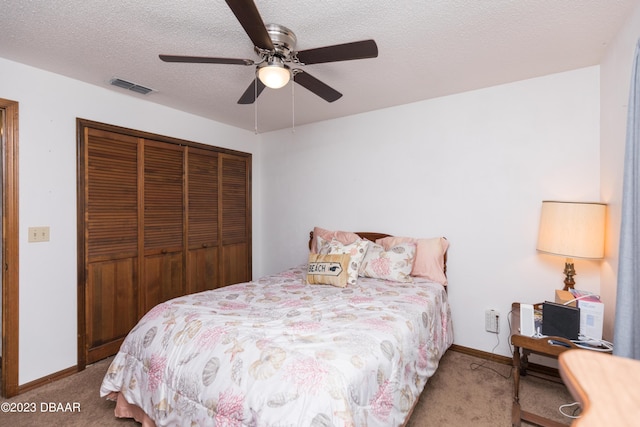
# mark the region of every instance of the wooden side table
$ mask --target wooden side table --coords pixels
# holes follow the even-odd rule
[[[515,302],[512,304],[511,319],[511,343],[514,347],[513,356],[513,394],[512,417],[512,426],[520,426],[522,421],[524,421],[545,427],[566,427],[566,425],[532,413],[521,409],[519,392],[520,376],[525,375],[528,363],[528,355],[531,353],[553,358],[557,358],[562,353],[570,349],[574,349],[578,348],[573,342],[561,337],[550,337],[538,338],[526,336],[519,333],[520,323],[520,303]],[[553,344],[552,342],[562,342],[564,345]]]

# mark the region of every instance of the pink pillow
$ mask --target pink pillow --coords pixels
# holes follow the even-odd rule
[[[425,239],[419,239],[407,237],[399,237],[391,236],[380,239],[376,239],[376,243],[382,245],[387,250],[392,247],[404,243],[412,243],[416,244],[416,254],[415,259],[411,273],[412,276],[423,277],[446,286],[447,280],[444,270],[444,256],[449,246],[449,241],[441,237]]]
[[[313,238],[311,248],[311,253],[318,253],[317,246],[317,237],[321,237],[325,240],[330,242],[335,239],[336,240],[344,245],[350,245],[361,238],[356,234],[351,232],[339,231],[334,231],[328,230],[318,227],[314,227],[313,234]]]

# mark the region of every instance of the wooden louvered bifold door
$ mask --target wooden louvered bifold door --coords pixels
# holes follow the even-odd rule
[[[117,353],[126,335],[143,315],[158,304],[180,296],[251,280],[251,154],[78,119],[78,349],[78,366],[82,369],[85,365]]]
[[[219,173],[220,185],[220,209],[221,213],[220,224],[222,268],[221,282],[222,286],[251,280],[251,222],[250,178],[249,173],[250,167],[248,158],[220,153]]]
[[[85,136],[85,189],[84,201],[85,223],[86,285],[85,289],[86,357],[89,364],[116,352],[125,336],[138,320],[138,288],[137,284],[138,246],[137,176],[138,138],[87,128]]]
[[[148,311],[159,303],[186,294],[184,278],[184,162],[185,147],[172,144],[144,140],[144,216],[143,220],[144,238],[143,286],[145,299],[143,311]]]
[[[216,288],[220,286],[218,266],[219,262],[218,203],[218,154],[212,151],[188,147],[187,158],[188,181],[187,179],[188,197],[188,259],[187,278],[188,292],[192,293]]]

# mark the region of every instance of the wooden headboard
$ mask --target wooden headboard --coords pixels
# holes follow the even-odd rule
[[[362,238],[374,242],[378,239],[391,236],[389,234],[373,232],[354,232],[357,234]],[[309,234],[309,240],[308,244],[310,250],[311,249],[313,240],[313,232],[312,230]]]
[[[371,232],[354,232],[362,238],[374,242],[378,239],[384,238],[385,237],[389,237],[390,235],[385,233]],[[445,276],[447,271],[447,251],[444,254],[444,267],[443,269]],[[311,250],[313,239],[313,230],[309,234],[309,241],[308,245],[310,250]]]

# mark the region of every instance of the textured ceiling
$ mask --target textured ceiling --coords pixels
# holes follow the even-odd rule
[[[293,92],[291,83],[279,90],[265,89],[257,103],[258,131],[262,132],[291,127],[294,116],[296,126],[470,90],[598,64],[606,48],[639,0],[306,0],[254,0],[264,22],[284,25],[296,33],[300,50],[372,38],[377,42],[379,54],[375,59],[308,65],[303,69],[344,95],[337,102],[327,103],[298,84]],[[0,57],[26,64],[245,129],[254,130],[255,112],[253,105],[238,105],[237,101],[253,79],[254,66],[164,63],[158,59],[158,53],[168,54],[258,59],[250,40],[224,0],[176,0],[134,1],[78,0],[0,0]],[[149,95],[142,95],[109,85],[114,76],[154,89]]]

